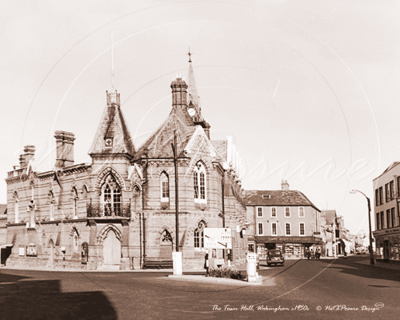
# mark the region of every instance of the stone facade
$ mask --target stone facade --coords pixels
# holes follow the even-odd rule
[[[40,172],[35,170],[35,146],[27,146],[20,158],[20,165],[7,174],[7,204],[6,243],[12,244],[11,254],[7,259],[7,265],[55,268],[65,268],[97,270],[102,269],[140,269],[149,261],[159,260],[172,261],[172,252],[176,249],[175,178],[174,151],[170,144],[174,143],[177,166],[179,223],[178,248],[183,253],[183,270],[203,269],[205,255],[203,227],[228,227],[232,229],[233,245],[233,263],[240,268],[244,266],[247,249],[247,238],[241,231],[246,228],[246,210],[243,200],[238,167],[231,141],[210,141],[210,125],[202,118],[198,96],[195,100],[192,95],[196,92],[193,70],[190,63],[188,85],[180,77],[172,82],[172,110],[167,120],[143,146],[136,150],[121,110],[119,92],[107,93],[107,104],[89,153],[92,159],[90,164],[74,164],[73,148],[75,137],[71,132],[56,131],[57,154],[54,171]],[[193,109],[196,114],[189,115],[189,109]],[[217,257],[222,258],[222,252],[218,251]]]

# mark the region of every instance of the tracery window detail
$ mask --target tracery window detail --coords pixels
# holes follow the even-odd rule
[[[112,175],[108,175],[106,179],[102,189],[102,195],[103,215],[106,216],[121,216],[122,210],[121,206],[122,200],[121,190],[119,186]]]
[[[194,231],[194,248],[204,248],[204,229],[206,226],[205,222],[204,221],[200,221],[197,228]]]
[[[194,199],[201,202],[206,202],[206,171],[204,165],[200,162],[198,162],[195,167],[194,171],[193,172],[194,192]]]
[[[162,172],[161,175],[161,200],[164,201],[169,201],[169,178],[166,172]]]

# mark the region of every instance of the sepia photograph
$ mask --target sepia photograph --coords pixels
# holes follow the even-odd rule
[[[399,318],[400,258],[400,36],[400,3],[396,0],[151,0],[147,1],[131,0],[2,0],[0,14],[0,149],[0,319],[391,319]]]

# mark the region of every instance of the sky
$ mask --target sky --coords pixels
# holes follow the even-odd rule
[[[192,53],[193,66],[204,118],[211,124],[211,138],[217,140],[232,136],[243,165],[242,187],[247,190],[280,190],[282,178],[288,180],[291,189],[301,191],[321,210],[329,209],[344,217],[345,225],[351,232],[368,231],[367,200],[359,193],[352,195],[348,191],[357,188],[373,200],[373,180],[394,161],[400,161],[399,135],[400,33],[400,5],[398,1],[361,0],[347,1],[240,1],[236,0],[202,1],[17,1],[3,1],[0,16],[0,89],[1,94],[0,143],[0,203],[7,202],[7,186],[4,180],[15,165],[25,145],[35,145],[37,169],[41,171],[52,170],[55,162],[55,130],[64,130],[75,133],[75,163],[91,162],[88,153],[106,103],[106,90],[112,90],[111,71],[111,34],[113,39],[113,59],[115,87],[121,94],[122,108],[137,150],[166,118],[171,110],[171,81],[177,74],[186,77],[188,68],[188,47]]]

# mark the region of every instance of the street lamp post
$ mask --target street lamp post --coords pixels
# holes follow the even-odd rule
[[[372,247],[372,239],[371,222],[371,218],[370,214],[371,212],[371,208],[370,199],[362,192],[358,190],[351,190],[350,192],[351,194],[355,194],[357,192],[361,193],[367,200],[368,206],[368,210],[369,228],[369,246],[370,260],[370,264],[373,265],[375,264]]]

